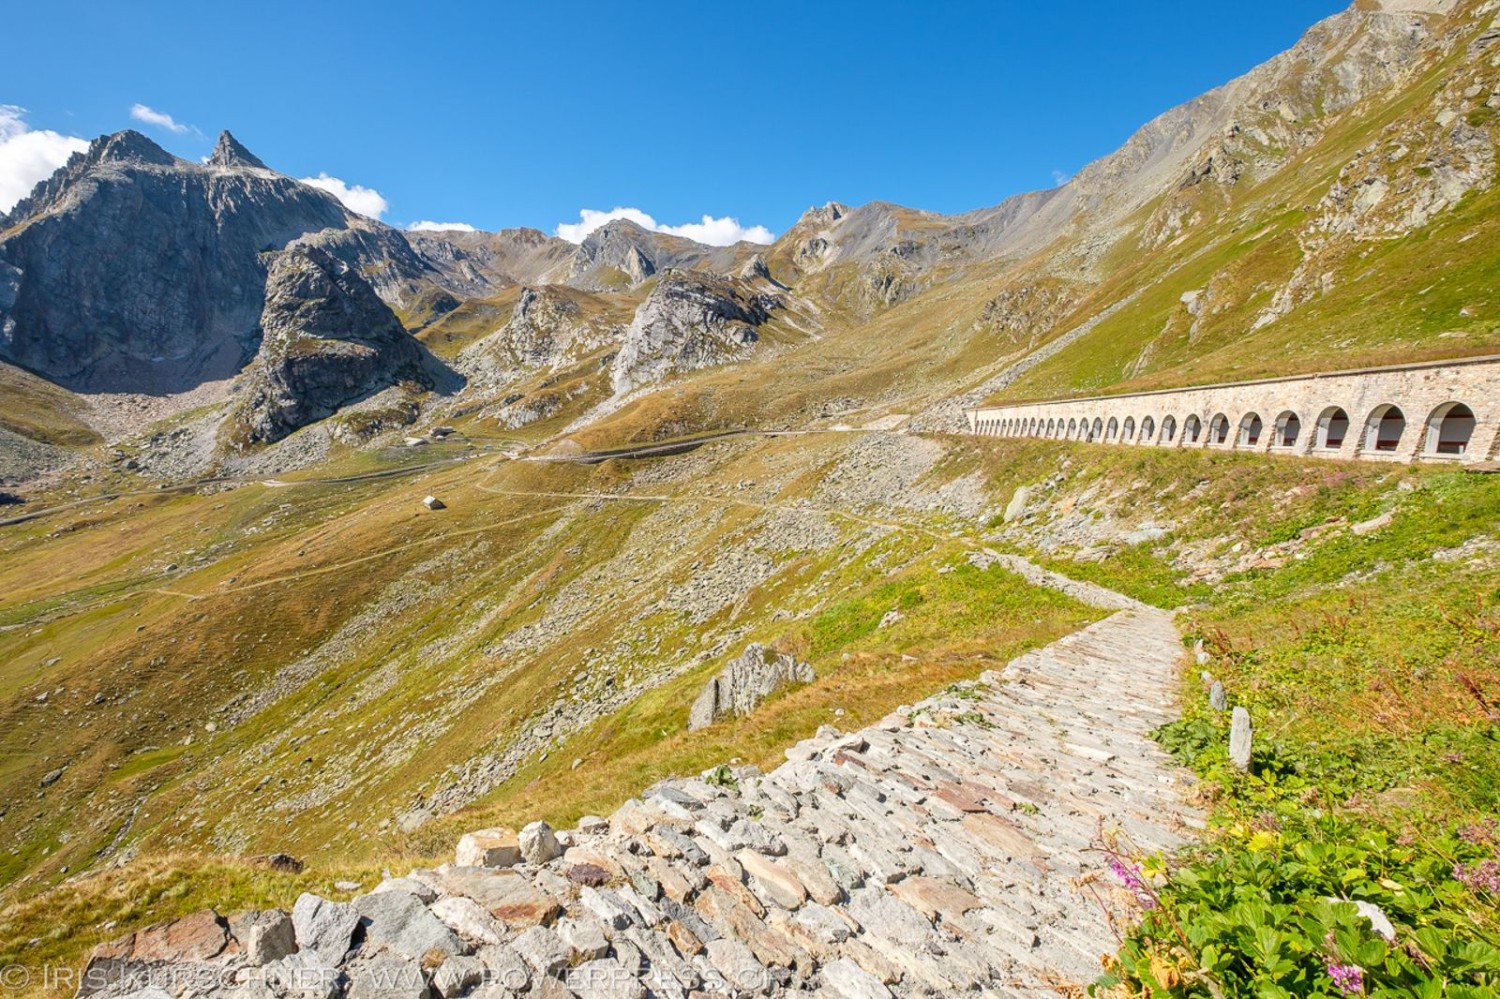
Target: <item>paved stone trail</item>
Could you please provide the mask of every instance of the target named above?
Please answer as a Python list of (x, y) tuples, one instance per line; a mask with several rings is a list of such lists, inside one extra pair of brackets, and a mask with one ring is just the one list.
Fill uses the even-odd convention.
[[(459, 995), (646, 996), (809, 994), (843, 997), (973, 994), (1039, 997), (1098, 976), (1101, 956), (1118, 947), (1108, 912), (1120, 914), (1124, 897), (1096, 847), (1117, 833), (1130, 851), (1169, 850), (1202, 823), (1184, 794), (1190, 780), (1148, 736), (1172, 717), (1180, 641), (1168, 613), (1134, 604), (1085, 629), (852, 734), (825, 731), (787, 751), (788, 761), (766, 775), (749, 768), (658, 784), (607, 819), (589, 819), (558, 835), (564, 854), (553, 857), (548, 835), (523, 832), (520, 845), (536, 863), (517, 862), (509, 845), (483, 857), (508, 867), (454, 866), (411, 872), (346, 905), (304, 896), (293, 915), (296, 943), (267, 948), (272, 931), (250, 929), (249, 919), (286, 919), (278, 913), (221, 922), (199, 962), (233, 970), (235, 996), (382, 996)], [(143, 967), (171, 927), (105, 948), (95, 965), (115, 973)], [(105, 990), (118, 995), (134, 990), (123, 981)]]

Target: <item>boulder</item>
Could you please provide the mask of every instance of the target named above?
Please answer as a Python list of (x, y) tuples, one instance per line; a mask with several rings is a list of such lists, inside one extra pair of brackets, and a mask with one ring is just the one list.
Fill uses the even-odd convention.
[(351, 947), (353, 935), (360, 922), (360, 915), (351, 905), (330, 901), (311, 894), (304, 894), (297, 899), (292, 912), (295, 940), (300, 951), (316, 953), (328, 966), (336, 966), (341, 963)]
[(577, 964), (606, 957), (609, 951), (609, 942), (596, 924), (566, 918), (558, 921), (555, 931), (568, 950), (571, 963)]
[(458, 843), (454, 865), (461, 867), (511, 867), (521, 862), (522, 858), (518, 835), (513, 829), (497, 827), (464, 834)]
[(535, 821), (522, 828), (519, 837), (519, 847), (522, 858), (528, 863), (542, 865), (562, 855), (562, 848), (550, 825), (544, 821)]
[(157, 963), (173, 963), (206, 961), (218, 955), (223, 951), (229, 940), (227, 925), (213, 910), (203, 910), (178, 919), (154, 925), (135, 934), (133, 948), (130, 956), (133, 960)]
[(318, 955), (315, 951), (303, 950), (270, 963), (263, 968), (261, 978), (277, 995), (286, 999), (336, 999), (341, 993), (341, 973)]
[(457, 894), (440, 898), (430, 905), (430, 911), (461, 938), (477, 946), (502, 943), (507, 933), (506, 928), (488, 910), (472, 899)]
[(446, 959), (432, 974), (432, 985), (444, 999), (451, 999), (481, 982), (485, 976), (486, 965), (477, 957), (457, 956)]
[(557, 977), (568, 967), (569, 959), (568, 948), (555, 931), (543, 926), (534, 926), (518, 936), (511, 945), (538, 977)]
[(1232, 764), (1242, 771), (1249, 771), (1252, 752), (1253, 730), (1250, 715), (1244, 707), (1237, 706), (1233, 710), (1231, 718), (1231, 727), (1229, 745), (1229, 757)]
[(426, 976), (417, 960), (386, 953), (353, 962), (347, 970), (348, 983), (346, 999), (429, 999), (431, 993)]
[(240, 941), (247, 963), (254, 966), (263, 966), (279, 960), (297, 951), (294, 925), (290, 914), (282, 910), (271, 910), (260, 912), (255, 912), (231, 921), (231, 929), (236, 939)]
[(1031, 488), (1027, 486), (1022, 486), (1016, 489), (1003, 514), (1003, 523), (1011, 523), (1024, 515), (1032, 494)]
[(435, 511), (439, 510), (446, 509), (446, 504), (435, 496), (428, 495), (423, 501), (423, 505), (429, 510)]
[(359, 897), (351, 903), (360, 916), (365, 934), (364, 951), (387, 950), (413, 960), (419, 960), (432, 951), (440, 951), (450, 955), (462, 954), (466, 949), (457, 936), (414, 895), (403, 891), (391, 891)]
[(690, 731), (698, 730), (729, 714), (747, 716), (776, 689), (793, 682), (810, 682), (816, 678), (811, 665), (784, 654), (778, 654), (758, 643), (752, 643), (717, 676), (708, 682), (690, 709), (688, 727)]

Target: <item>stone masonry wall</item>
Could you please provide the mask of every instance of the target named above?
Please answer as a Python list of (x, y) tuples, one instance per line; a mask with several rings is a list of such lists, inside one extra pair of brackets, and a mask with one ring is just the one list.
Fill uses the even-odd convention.
[(1500, 357), (1491, 356), (1129, 394), (981, 408), (965, 412), (972, 432), (988, 436), (1029, 437), (1170, 447), (1205, 447), (1321, 457), (1393, 461), (1454, 461), (1473, 463), (1493, 460), (1500, 445)]

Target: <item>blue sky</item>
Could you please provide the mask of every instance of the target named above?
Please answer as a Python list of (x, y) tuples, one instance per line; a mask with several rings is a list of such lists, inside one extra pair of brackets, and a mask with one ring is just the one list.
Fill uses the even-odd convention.
[(11, 44), (0, 69), (0, 104), (26, 110), (0, 115), (0, 143), (27, 140), (0, 158), (0, 173), (54, 154), (64, 141), (135, 126), (184, 158), (205, 155), (220, 128), (228, 128), (273, 168), (298, 177), (326, 176), (379, 193), (387, 222), (458, 221), (489, 229), (526, 224), (551, 232), (586, 209), (636, 208), (665, 224), (696, 222), (705, 214), (781, 233), (811, 204), (883, 200), (950, 213), (993, 204), (1016, 192), (1045, 187), (1120, 145), (1141, 123), (1287, 49), (1310, 24), (1344, 6), (1329, 0), (1278, 0), (1269, 4), (997, 2), (526, 4), (427, 2), (213, 3), (139, 2), (12, 3), (4, 17)]

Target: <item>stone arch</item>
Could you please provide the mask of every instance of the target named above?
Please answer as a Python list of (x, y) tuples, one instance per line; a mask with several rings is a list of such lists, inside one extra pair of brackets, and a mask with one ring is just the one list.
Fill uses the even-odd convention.
[(1264, 430), (1264, 424), (1258, 413), (1252, 411), (1245, 414), (1240, 421), (1236, 435), (1235, 446), (1253, 448), (1259, 444)]
[(1198, 444), (1204, 433), (1202, 420), (1195, 414), (1191, 414), (1184, 419), (1182, 443), (1189, 444)]
[(1285, 410), (1276, 417), (1272, 439), (1272, 447), (1282, 449), (1291, 449), (1296, 445), (1301, 433), (1301, 422), (1299, 416), (1291, 410)]
[(1328, 406), (1320, 414), (1316, 422), (1314, 444), (1317, 449), (1336, 450), (1342, 448), (1350, 427), (1350, 422), (1347, 412), (1340, 406)]
[(1447, 402), (1435, 408), (1426, 420), (1425, 428), (1424, 455), (1463, 455), (1467, 450), (1476, 426), (1476, 418), (1471, 408), (1461, 402)]
[(1404, 434), (1406, 423), (1404, 413), (1395, 404), (1383, 404), (1373, 409), (1365, 421), (1362, 452), (1391, 453), (1396, 451)]
[(1101, 418), (1095, 417), (1090, 427), (1087, 440), (1091, 442), (1096, 442), (1102, 439), (1104, 431), (1104, 425)]
[(1046, 421), (1045, 428), (1045, 436), (1049, 438), (1053, 437), (1055, 429), (1055, 420), (1050, 418)]
[(1105, 428), (1104, 439), (1107, 442), (1113, 442), (1118, 438), (1119, 428), (1119, 424), (1117, 418), (1111, 417), (1108, 421)]
[(1177, 424), (1175, 417), (1169, 414), (1163, 418), (1161, 429), (1161, 440), (1165, 443), (1173, 443), (1176, 434)]
[(1133, 416), (1127, 416), (1121, 428), (1121, 441), (1127, 443), (1131, 443), (1135, 441), (1136, 431), (1136, 423)]
[(1141, 443), (1154, 443), (1155, 439), (1156, 428), (1154, 419), (1149, 414), (1142, 419), (1139, 435), (1139, 439)]
[(1207, 443), (1212, 446), (1219, 446), (1227, 444), (1229, 436), (1229, 421), (1226, 415), (1222, 413), (1218, 413), (1211, 418), (1209, 425)]
[(1075, 438), (1077, 433), (1077, 428), (1078, 422), (1076, 418), (1070, 418), (1067, 423), (1065, 438), (1071, 440)]

